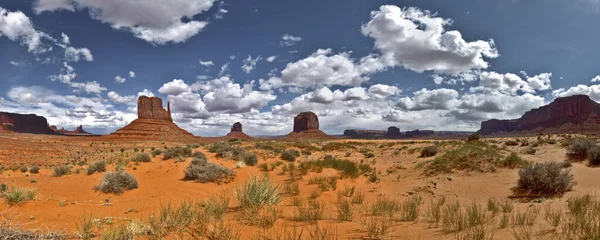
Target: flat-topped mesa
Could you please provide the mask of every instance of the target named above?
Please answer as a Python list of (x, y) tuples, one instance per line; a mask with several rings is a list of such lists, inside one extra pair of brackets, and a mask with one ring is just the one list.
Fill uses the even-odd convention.
[(163, 107), (162, 99), (156, 97), (152, 97), (140, 96), (138, 100), (138, 119), (164, 120), (172, 122), (171, 112), (170, 111), (170, 102), (167, 103), (167, 111)]
[(542, 107), (528, 111), (520, 119), (506, 120), (501, 120), (493, 119), (482, 122), (481, 127), (478, 133), (484, 135), (499, 133), (524, 132), (531, 131), (535, 131), (551, 133), (576, 132), (584, 132), (600, 130), (600, 105), (591, 99), (586, 95), (575, 95), (573, 96), (558, 98), (551, 103)]
[(242, 124), (239, 122), (235, 122), (237, 123), (234, 123), (231, 129), (231, 132), (243, 132), (242, 129)]
[(44, 134), (56, 134), (49, 126), (46, 117), (38, 116), (34, 114), (21, 114), (4, 112), (0, 112), (0, 130), (11, 132), (23, 133)]
[(389, 127), (386, 133), (387, 136), (392, 137), (396, 137), (401, 135), (400, 133), (400, 129), (398, 127), (392, 126), (390, 127)]
[(319, 130), (319, 122), (318, 118), (316, 114), (312, 112), (303, 112), (299, 114), (294, 118), (294, 128), (293, 132), (299, 133), (301, 132), (313, 130)]

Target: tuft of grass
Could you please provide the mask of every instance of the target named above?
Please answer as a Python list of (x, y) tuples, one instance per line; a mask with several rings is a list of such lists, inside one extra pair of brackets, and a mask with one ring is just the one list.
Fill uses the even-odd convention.
[(526, 195), (536, 195), (548, 197), (558, 196), (562, 196), (565, 192), (570, 191), (575, 184), (573, 177), (569, 169), (564, 169), (561, 163), (555, 163), (549, 162), (547, 163), (538, 163), (525, 166), (519, 170), (519, 179), (517, 185), (517, 191), (519, 191)]
[(122, 223), (115, 226), (116, 225), (111, 225), (110, 227), (103, 229), (102, 234), (102, 239), (105, 240), (118, 240), (131, 239), (135, 239), (135, 237), (134, 233), (130, 230), (128, 225), (124, 223)]
[(89, 240), (96, 236), (93, 230), (94, 226), (93, 218), (91, 214), (90, 215), (84, 214), (84, 216), (78, 219), (76, 223), (76, 227), (77, 229), (76, 234), (79, 239)]
[(27, 188), (11, 188), (10, 190), (6, 191), (2, 195), (8, 205), (13, 206), (11, 205), (16, 205), (24, 203), (31, 200), (35, 199), (37, 193), (35, 189)]
[(258, 208), (262, 206), (278, 204), (281, 200), (279, 192), (279, 187), (276, 185), (266, 176), (260, 179), (253, 176), (246, 180), (244, 184), (239, 186), (235, 190), (235, 196), (241, 208)]
[(96, 161), (89, 164), (87, 170), (87, 174), (90, 175), (97, 172), (99, 173), (101, 172), (105, 172), (106, 170), (106, 161)]
[(297, 211), (297, 213), (294, 218), (296, 221), (307, 222), (315, 222), (324, 218), (324, 204), (320, 202), (316, 201), (310, 201), (307, 206), (300, 206)]
[(58, 165), (60, 166), (55, 166), (53, 169), (53, 174), (52, 176), (56, 177), (60, 177), (71, 173), (71, 166), (65, 165)]
[(528, 163), (525, 161), (515, 153), (514, 152), (507, 156), (502, 163), (503, 167), (514, 169), (513, 168), (524, 166)]
[(371, 205), (369, 211), (370, 215), (375, 216), (388, 216), (390, 217), (400, 210), (400, 203), (396, 200), (383, 196), (378, 196), (378, 197), (375, 202)]
[(134, 175), (131, 174), (124, 171), (118, 171), (114, 172), (109, 172), (105, 173), (101, 182), (95, 188), (96, 191), (100, 191), (105, 193), (109, 193), (120, 194), (127, 190), (131, 190), (137, 188), (138, 188), (138, 183)]
[(410, 198), (404, 200), (399, 207), (400, 211), (400, 220), (403, 221), (416, 221), (419, 215), (419, 206), (421, 205), (422, 201), (421, 197), (417, 196)]
[(251, 166), (255, 166), (258, 162), (258, 158), (256, 154), (252, 153), (245, 155), (243, 160), (246, 165)]
[(394, 221), (388, 217), (367, 217), (362, 219), (360, 223), (366, 234), (366, 239), (388, 239), (389, 235), (394, 229)]
[(340, 199), (337, 204), (337, 213), (338, 213), (337, 217), (340, 222), (347, 221), (352, 221), (353, 215), (353, 210), (351, 205), (349, 201), (345, 199)]
[(224, 192), (223, 194), (217, 195), (218, 196), (213, 195), (207, 199), (201, 202), (201, 206), (204, 208), (204, 212), (209, 216), (213, 218), (218, 220), (222, 219), (229, 209), (229, 196), (227, 196)]

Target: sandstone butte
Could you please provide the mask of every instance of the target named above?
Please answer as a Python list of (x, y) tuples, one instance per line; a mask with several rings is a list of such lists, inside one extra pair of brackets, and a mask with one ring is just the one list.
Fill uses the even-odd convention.
[(84, 130), (82, 125), (79, 125), (76, 129), (72, 131), (66, 130), (63, 128), (62, 128), (59, 130), (56, 126), (52, 125), (50, 127), (54, 132), (65, 135), (76, 135), (80, 136), (95, 135)]
[(333, 138), (326, 134), (319, 129), (319, 122), (318, 118), (316, 114), (312, 112), (303, 112), (299, 114), (294, 118), (294, 124), (293, 131), (285, 137), (290, 139), (307, 138)]
[(548, 134), (553, 133), (584, 133), (597, 132), (600, 128), (600, 105), (591, 99), (586, 95), (575, 95), (573, 96), (558, 98), (548, 105), (528, 111), (520, 119), (506, 120), (493, 119), (482, 122), (481, 127), (478, 133), (482, 135), (490, 135), (540, 133)]
[(243, 132), (242, 125), (240, 122), (235, 122), (237, 123), (234, 123), (231, 129), (230, 133), (229, 133), (225, 136), (226, 138), (235, 139), (251, 139), (253, 138), (249, 136)]
[(182, 142), (189, 141), (196, 141), (201, 139), (182, 129), (173, 122), (170, 109), (170, 103), (167, 104), (167, 111), (163, 107), (162, 99), (155, 97), (140, 96), (138, 100), (138, 118), (129, 124), (106, 137), (111, 138), (143, 139), (146, 140), (159, 140), (178, 141)]
[(20, 114), (14, 113), (0, 112), (0, 132), (32, 133), (33, 134), (57, 134), (49, 127), (46, 117), (38, 116), (34, 114)]

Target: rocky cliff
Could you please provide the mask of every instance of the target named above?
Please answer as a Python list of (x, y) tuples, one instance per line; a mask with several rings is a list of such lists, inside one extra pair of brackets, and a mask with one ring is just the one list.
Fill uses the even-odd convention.
[(170, 104), (167, 104), (167, 111), (163, 108), (161, 99), (156, 97), (151, 97), (141, 96), (138, 100), (138, 119), (135, 120), (128, 125), (110, 134), (109, 138), (125, 138), (151, 140), (160, 140), (183, 141), (181, 142), (200, 140), (198, 138), (173, 123), (170, 111)]
[(34, 114), (20, 114), (14, 113), (0, 112), (0, 129), (7, 132), (27, 133), (40, 134), (56, 134), (49, 126), (46, 117), (38, 116)]
[(482, 122), (481, 127), (478, 133), (483, 135), (507, 133), (532, 132), (554, 133), (571, 132), (583, 132), (600, 130), (600, 105), (591, 99), (586, 95), (577, 95), (556, 99), (548, 105), (528, 111), (520, 119), (506, 120), (500, 120), (494, 119)]

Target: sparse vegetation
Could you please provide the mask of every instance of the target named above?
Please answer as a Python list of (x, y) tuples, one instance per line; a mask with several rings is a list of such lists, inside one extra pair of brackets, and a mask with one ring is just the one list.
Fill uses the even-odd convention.
[(480, 135), (476, 133), (469, 135), (467, 139), (467, 141), (471, 142), (472, 141), (479, 141), (480, 139)]
[(96, 161), (89, 164), (87, 170), (87, 174), (90, 175), (97, 172), (99, 173), (107, 171), (106, 170), (106, 162), (104, 161)]
[(221, 183), (230, 181), (233, 177), (234, 173), (231, 169), (221, 166), (220, 166), (208, 161), (205, 157), (197, 157), (191, 160), (189, 165), (184, 171), (185, 175), (183, 180), (195, 180), (204, 183), (210, 182)]
[(432, 161), (425, 166), (425, 173), (428, 175), (433, 175), (441, 173), (449, 173), (455, 170), (463, 170), (483, 172), (489, 172), (494, 171), (495, 167), (502, 165), (500, 160), (501, 156), (495, 148), (489, 146), (482, 142), (470, 142), (448, 151), (443, 154), (438, 156)]
[(135, 162), (151, 162), (151, 158), (149, 154), (144, 153), (140, 153), (136, 155), (134, 159)]
[(174, 147), (166, 149), (163, 153), (163, 159), (166, 160), (172, 159), (175, 158), (186, 158), (191, 156), (192, 155), (192, 151), (191, 148), (187, 147)]
[(507, 156), (502, 163), (503, 166), (509, 168), (514, 168), (523, 166), (528, 163), (521, 158), (515, 153), (514, 152)]
[(437, 155), (438, 151), (438, 150), (437, 146), (433, 145), (434, 146), (428, 146), (422, 149), (420, 153), (420, 157), (431, 157)]
[(580, 139), (572, 140), (567, 149), (567, 155), (570, 159), (575, 160), (581, 160), (585, 159), (588, 155), (588, 152), (593, 149), (597, 147), (596, 141), (591, 139)]
[(281, 155), (281, 159), (288, 162), (295, 162), (297, 157), (301, 156), (300, 155), (300, 153), (296, 150), (291, 149), (293, 150), (288, 150), (284, 151)]
[(105, 173), (102, 180), (100, 184), (95, 187), (96, 190), (101, 192), (108, 193), (120, 194), (127, 190), (131, 190), (137, 188), (138, 188), (138, 183), (135, 177), (131, 174), (124, 171), (118, 171), (114, 172), (109, 172)]
[(279, 191), (279, 187), (272, 182), (268, 177), (259, 178), (255, 177), (251, 177), (246, 180), (244, 184), (239, 186), (235, 189), (235, 196), (239, 204), (243, 208), (256, 208), (267, 205), (273, 205), (278, 203), (281, 201)]
[(24, 203), (31, 200), (35, 199), (35, 198), (37, 194), (35, 190), (30, 188), (20, 188), (14, 187), (9, 190), (4, 192), (3, 195), (2, 195), (8, 205), (16, 205)]
[(71, 166), (65, 165), (58, 165), (60, 166), (55, 166), (53, 169), (53, 176), (56, 177), (60, 177), (71, 173)]

